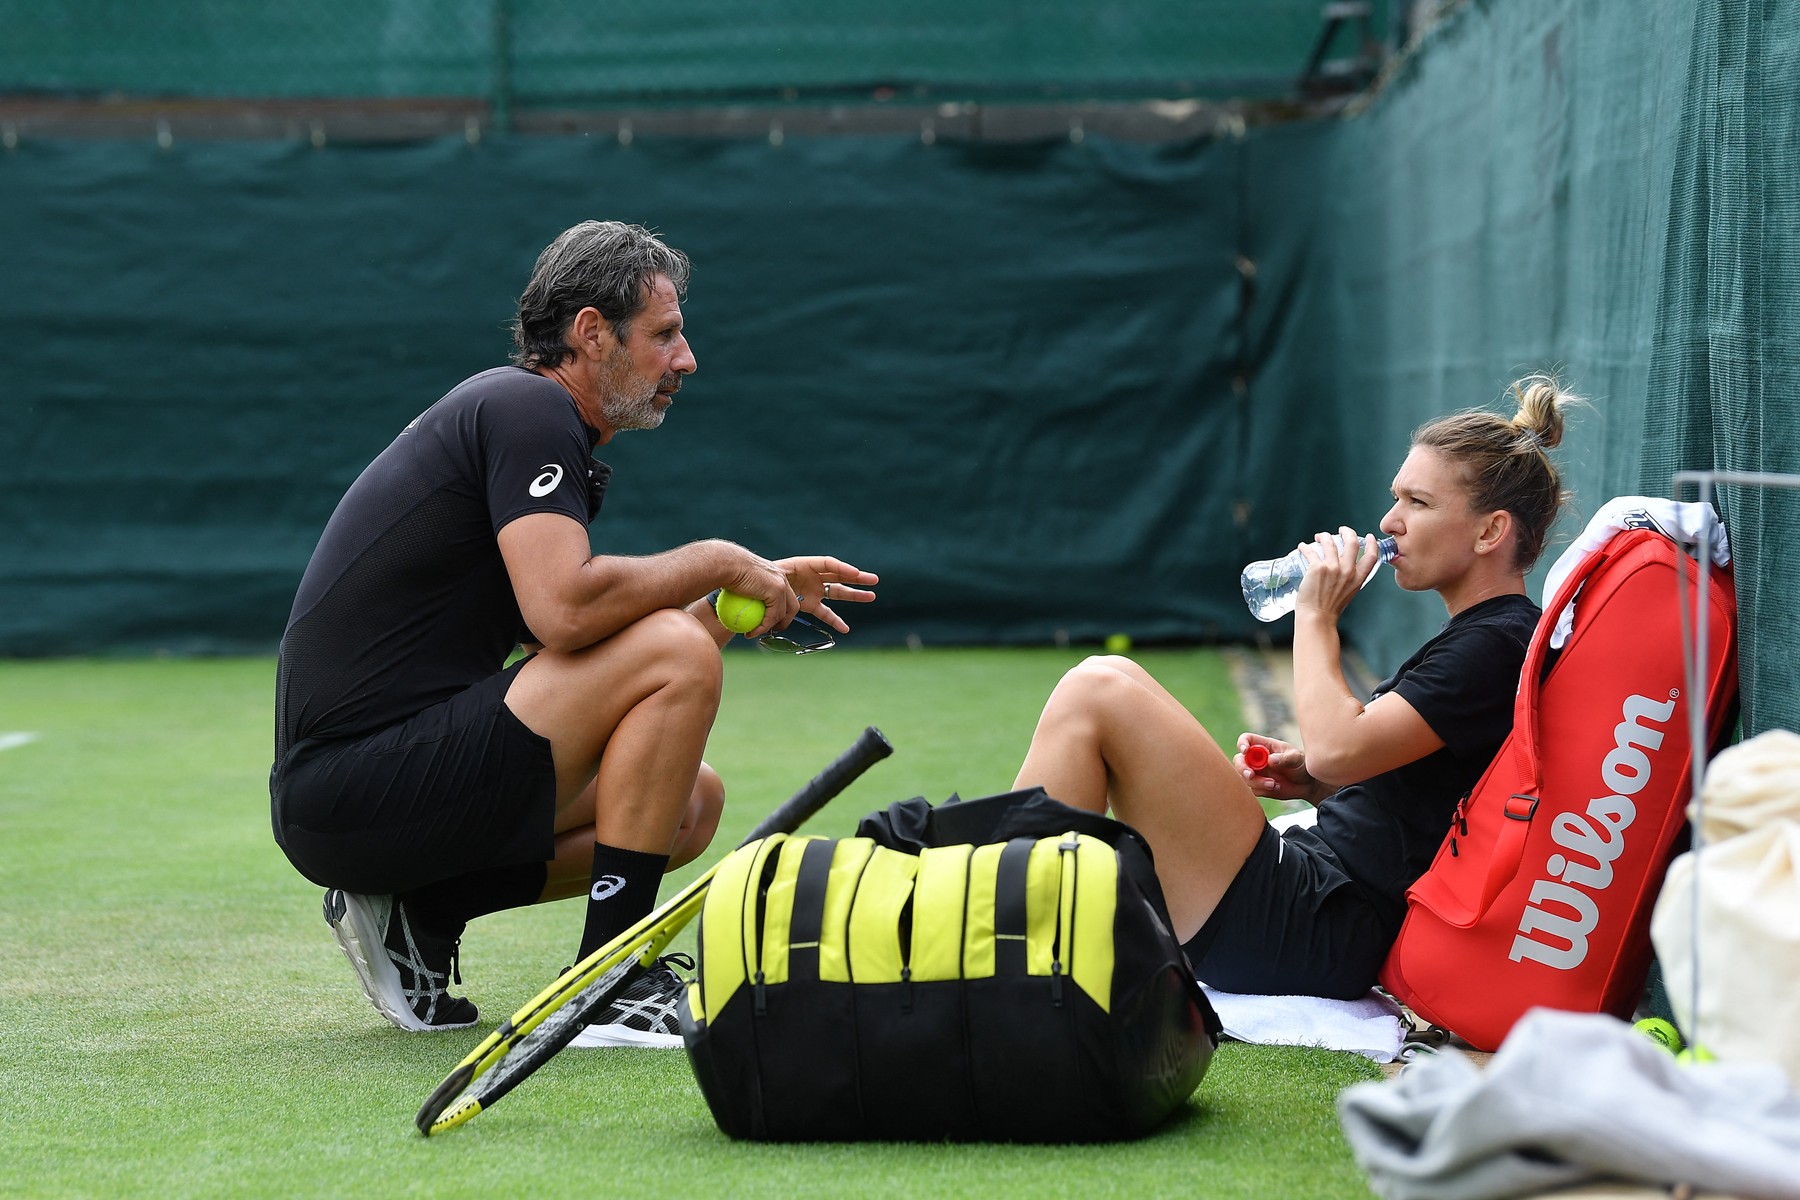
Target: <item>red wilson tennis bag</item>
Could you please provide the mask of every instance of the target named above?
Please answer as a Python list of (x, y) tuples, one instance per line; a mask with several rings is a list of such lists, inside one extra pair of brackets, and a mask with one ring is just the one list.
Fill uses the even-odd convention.
[[(1408, 890), (1408, 915), (1381, 972), (1381, 983), (1414, 1012), (1484, 1050), (1496, 1049), (1518, 1018), (1532, 1006), (1629, 1016), (1641, 993), (1653, 955), (1648, 924), (1661, 881), (1684, 827), (1692, 757), (1676, 571), (1686, 571), (1691, 606), (1698, 568), (1672, 541), (1657, 531), (1622, 531), (1577, 565), (1539, 622), (1523, 666), (1512, 732), (1483, 778), (1457, 808), (1455, 823), (1428, 871)], [(1703, 664), (1709, 741), (1716, 741), (1736, 701), (1735, 600), (1729, 572), (1715, 571), (1707, 600), (1707, 661)], [(1574, 630), (1549, 671), (1542, 670), (1557, 614), (1574, 598)]]

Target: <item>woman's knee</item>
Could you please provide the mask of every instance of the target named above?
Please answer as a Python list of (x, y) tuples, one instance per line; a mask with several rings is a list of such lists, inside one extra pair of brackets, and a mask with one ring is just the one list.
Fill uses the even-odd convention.
[(1143, 690), (1131, 673), (1119, 665), (1130, 661), (1114, 656), (1090, 656), (1065, 674), (1052, 695), (1052, 704), (1094, 712), (1102, 712), (1133, 705)]
[(1168, 731), (1198, 724), (1186, 708), (1174, 701), (1144, 669), (1125, 657), (1092, 655), (1066, 673), (1046, 705), (1043, 720), (1071, 731), (1086, 731), (1098, 739), (1125, 736), (1151, 729)]

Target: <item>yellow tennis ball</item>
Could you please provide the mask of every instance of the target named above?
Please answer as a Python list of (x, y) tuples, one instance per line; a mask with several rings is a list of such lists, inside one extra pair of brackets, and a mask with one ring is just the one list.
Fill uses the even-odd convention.
[(1715, 1056), (1703, 1046), (1695, 1045), (1682, 1050), (1676, 1055), (1677, 1061), (1684, 1064), (1705, 1063), (1716, 1061)]
[(762, 623), (767, 609), (763, 601), (726, 590), (721, 590), (715, 603), (715, 610), (721, 623), (733, 633), (746, 634)]
[(1684, 1044), (1680, 1034), (1674, 1025), (1666, 1019), (1651, 1017), (1637, 1021), (1634, 1025), (1635, 1029), (1646, 1036), (1672, 1054), (1680, 1052)]
[(1128, 634), (1120, 632), (1108, 635), (1104, 640), (1104, 647), (1107, 653), (1117, 655), (1127, 654), (1132, 648), (1132, 639)]

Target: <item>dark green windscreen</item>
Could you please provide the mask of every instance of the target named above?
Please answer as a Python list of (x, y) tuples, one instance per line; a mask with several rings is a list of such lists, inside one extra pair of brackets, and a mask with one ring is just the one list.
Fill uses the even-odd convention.
[(718, 535), (772, 555), (831, 551), (884, 574), (883, 602), (858, 628), (868, 640), (1043, 641), (1126, 630), (1157, 639), (1243, 631), (1247, 623), (1226, 568), (1248, 546), (1231, 532), (1245, 406), (1233, 391), (1238, 152), (1232, 145), (1144, 148), (1101, 143), (962, 147), (903, 139), (601, 143), (514, 139), (361, 150), (242, 145), (25, 144), (0, 161), (0, 233), (17, 253), (0, 314), (17, 348), (4, 415), (7, 571), (0, 581), (0, 649), (10, 653), (273, 644), (310, 548), (343, 488), (400, 427), (465, 375), (505, 360), (511, 305), (538, 249), (566, 225), (595, 214), (655, 224), (697, 263), (686, 314), (700, 369), (661, 431), (625, 435), (602, 453), (617, 469), (595, 545), (633, 555)]
[[(828, 549), (884, 573), (883, 601), (856, 623), (863, 643), (1093, 640), (1117, 629), (1143, 640), (1286, 634), (1250, 623), (1236, 595), (1236, 569), (1324, 525), (1373, 523), (1413, 426), (1452, 407), (1494, 402), (1516, 374), (1551, 366), (1594, 405), (1574, 417), (1562, 452), (1578, 507), (1559, 540), (1613, 494), (1667, 495), (1676, 470), (1800, 471), (1800, 234), (1800, 14), (1789, 6), (1661, 0), (1632, 5), (1524, 0), (1467, 6), (1434, 31), (1363, 110), (1338, 120), (1253, 129), (1241, 140), (1159, 146), (1087, 140), (1004, 146), (867, 137), (767, 141), (514, 139), (385, 146), (31, 141), (0, 151), (0, 236), (8, 250), (0, 299), (0, 653), (271, 647), (303, 563), (337, 495), (396, 430), (463, 375), (502, 360), (510, 305), (538, 248), (566, 224), (595, 214), (656, 224), (698, 264), (687, 312), (701, 369), (662, 431), (626, 436), (604, 453), (618, 470), (595, 544), (635, 554), (704, 535), (734, 537), (770, 554)], [(1747, 731), (1800, 725), (1800, 655), (1790, 638), (1800, 504), (1793, 493), (1727, 487), (1720, 498), (1738, 554)], [(1390, 669), (1443, 618), (1440, 604), (1377, 584), (1355, 603), (1346, 628), (1377, 670)]]
[[(852, 0), (616, 0), (603, 6), (572, 0), (321, 0), (299, 5), (223, 4), (212, 1), (0, 0), (0, 92), (221, 97), (478, 97), (531, 106), (639, 98), (759, 96), (893, 89), (1075, 97), (1136, 94), (1229, 96), (1290, 94), (1328, 24), (1320, 0), (915, 0), (902, 4)], [(1331, 55), (1356, 55), (1360, 37), (1389, 38), (1390, 0), (1373, 0), (1366, 18), (1350, 22), (1327, 43)]]
[[(1363, 498), (1351, 516), (1372, 520), (1413, 426), (1454, 407), (1496, 403), (1507, 380), (1532, 369), (1554, 369), (1594, 406), (1573, 416), (1561, 454), (1576, 503), (1532, 581), (1602, 502), (1620, 494), (1671, 495), (1671, 476), (1681, 470), (1800, 472), (1800, 72), (1800, 13), (1791, 6), (1730, 3), (1567, 4), (1547, 2), (1476, 5), (1441, 27), (1366, 111), (1335, 128), (1313, 188), (1288, 193), (1281, 238), (1315, 246), (1311, 268), (1300, 272), (1290, 327), (1316, 353), (1271, 354), (1263, 389), (1331, 398), (1332, 421), (1347, 427), (1345, 475)], [(1726, 488), (1719, 500), (1737, 552), (1746, 730), (1800, 726), (1800, 654), (1790, 636), (1800, 573), (1783, 549), (1800, 538), (1800, 493)], [(1352, 632), (1382, 670), (1395, 665), (1443, 609), (1433, 600), (1371, 589), (1353, 611)]]

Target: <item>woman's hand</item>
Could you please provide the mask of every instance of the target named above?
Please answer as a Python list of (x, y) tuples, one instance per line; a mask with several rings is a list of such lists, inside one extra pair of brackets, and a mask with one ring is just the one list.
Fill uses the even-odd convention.
[[(1304, 750), (1298, 746), (1259, 734), (1245, 733), (1238, 738), (1238, 753), (1232, 761), (1256, 796), (1282, 800), (1301, 800), (1315, 805), (1333, 790), (1311, 776), (1306, 767)], [(1260, 760), (1265, 752), (1267, 757), (1260, 769), (1253, 769), (1246, 758), (1254, 749), (1254, 758)]]
[[(1335, 621), (1347, 607), (1379, 563), (1375, 535), (1359, 535), (1348, 526), (1342, 526), (1336, 534), (1320, 532), (1311, 543), (1302, 543), (1299, 548), (1309, 563), (1297, 596), (1297, 606), (1317, 610)], [(1338, 543), (1340, 536), (1344, 544), (1341, 549)]]

